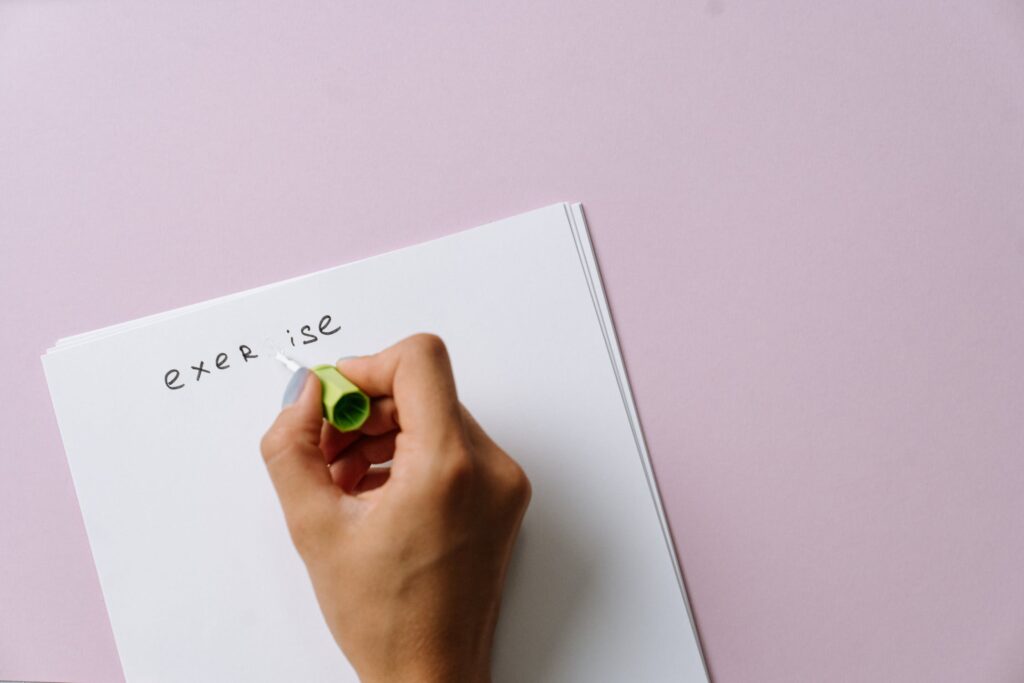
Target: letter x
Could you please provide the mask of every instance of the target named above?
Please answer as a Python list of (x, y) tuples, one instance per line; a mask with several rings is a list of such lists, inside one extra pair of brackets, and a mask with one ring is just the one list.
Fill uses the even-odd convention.
[(204, 361), (201, 361), (198, 366), (190, 366), (192, 369), (197, 371), (196, 377), (196, 381), (199, 381), (201, 379), (201, 375), (204, 373), (210, 374), (211, 371), (204, 368)]

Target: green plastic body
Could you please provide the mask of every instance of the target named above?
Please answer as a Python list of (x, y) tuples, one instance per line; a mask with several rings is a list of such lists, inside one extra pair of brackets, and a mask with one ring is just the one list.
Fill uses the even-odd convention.
[(320, 365), (311, 369), (321, 380), (323, 413), (326, 420), (340, 431), (352, 431), (361, 427), (370, 414), (370, 399), (360, 389), (345, 377), (332, 365)]

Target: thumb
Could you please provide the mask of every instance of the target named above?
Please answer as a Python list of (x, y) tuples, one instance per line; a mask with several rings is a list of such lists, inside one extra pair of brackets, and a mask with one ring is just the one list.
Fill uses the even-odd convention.
[(333, 483), (319, 446), (321, 430), (323, 424), (320, 383), (318, 377), (304, 368), (298, 373), (305, 373), (305, 377), (293, 377), (292, 386), (298, 385), (302, 388), (295, 402), (283, 409), (261, 441), (261, 451), (271, 479), (281, 502), (287, 522), (293, 534), (297, 528), (306, 526), (311, 519), (328, 517), (327, 506), (337, 500), (339, 491)]

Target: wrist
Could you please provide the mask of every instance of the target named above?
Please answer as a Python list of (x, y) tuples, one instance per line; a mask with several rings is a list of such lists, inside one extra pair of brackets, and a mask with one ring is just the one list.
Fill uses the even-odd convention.
[(473, 662), (469, 659), (452, 658), (439, 660), (428, 657), (420, 657), (401, 665), (390, 667), (386, 671), (360, 672), (360, 683), (453, 683), (491, 683), (490, 661)]
[(360, 675), (360, 683), (451, 683), (456, 681), (460, 683), (491, 683), (491, 678), (489, 668), (474, 672), (459, 668), (452, 668), (441, 671), (435, 668), (408, 670), (401, 673), (393, 673), (377, 675)]

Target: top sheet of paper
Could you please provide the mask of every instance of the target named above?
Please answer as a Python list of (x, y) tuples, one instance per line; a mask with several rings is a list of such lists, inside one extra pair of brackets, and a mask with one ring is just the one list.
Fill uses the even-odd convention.
[[(277, 413), (287, 373), (269, 356), (266, 339), (308, 365), (333, 362), (341, 356), (373, 352), (417, 331), (436, 331), (449, 345), (461, 399), (500, 445), (524, 465), (535, 490), (509, 576), (496, 646), (495, 681), (706, 681), (704, 669), (670, 548), (603, 299), (579, 208), (557, 205), (455, 235), (316, 274), (69, 340), (44, 357), (44, 365), (126, 678), (131, 683), (158, 681), (357, 681), (325, 627), (301, 563), (292, 546), (257, 447), (260, 437)], [(317, 327), (327, 314), (331, 331), (323, 335)]]

